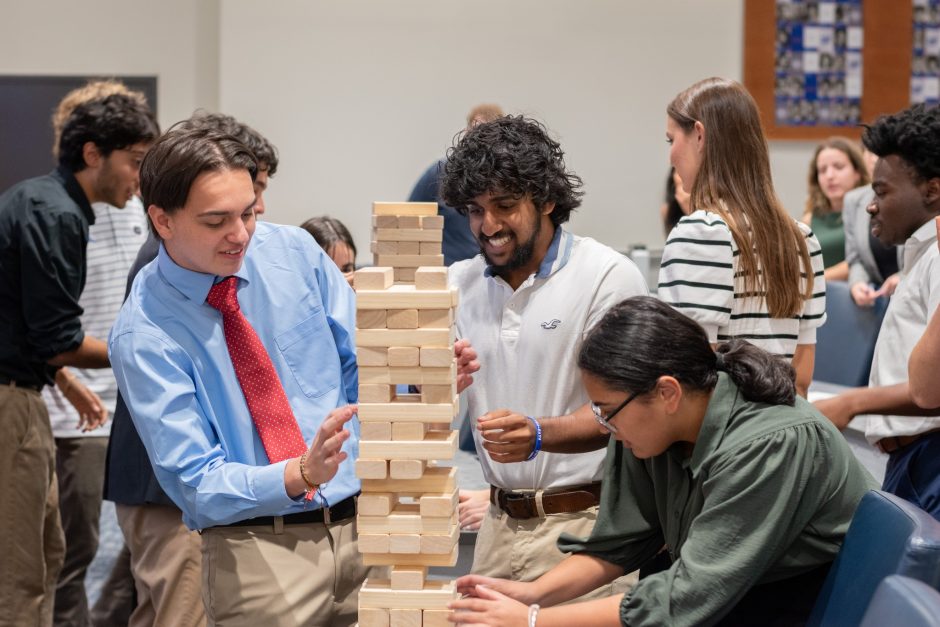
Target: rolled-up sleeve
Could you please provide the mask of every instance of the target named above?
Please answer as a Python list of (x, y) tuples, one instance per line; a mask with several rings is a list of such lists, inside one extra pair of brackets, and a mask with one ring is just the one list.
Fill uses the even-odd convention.
[(36, 212), (36, 219), (26, 222), (21, 230), (20, 259), (23, 290), (23, 316), (26, 326), (27, 339), (36, 357), (43, 361), (78, 347), (84, 338), (80, 317), (83, 311), (78, 301), (84, 286), (86, 235), (80, 215), (61, 212)]

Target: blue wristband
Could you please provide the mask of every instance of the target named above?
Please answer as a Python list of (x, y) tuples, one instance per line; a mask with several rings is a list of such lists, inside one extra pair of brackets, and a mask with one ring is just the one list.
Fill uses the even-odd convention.
[(536, 433), (535, 444), (531, 453), (525, 461), (530, 461), (535, 458), (541, 449), (542, 443), (542, 429), (539, 422), (534, 418), (530, 416), (525, 417), (532, 422), (535, 428)]

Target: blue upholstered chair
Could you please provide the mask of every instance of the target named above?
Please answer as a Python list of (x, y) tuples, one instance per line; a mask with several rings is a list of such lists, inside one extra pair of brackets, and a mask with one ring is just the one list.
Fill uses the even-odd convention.
[(898, 575), (892, 575), (883, 580), (876, 590), (875, 594), (865, 614), (861, 627), (884, 627), (894, 625), (909, 627), (940, 627), (940, 592), (917, 580)]
[(867, 385), (875, 345), (888, 302), (887, 298), (879, 298), (871, 308), (858, 307), (851, 298), (848, 284), (841, 280), (826, 283), (826, 307), (827, 319), (824, 325), (817, 330), (817, 338), (813, 379), (853, 387)]
[(940, 523), (919, 508), (893, 495), (879, 491), (871, 491), (863, 497), (852, 520), (840, 552), (833, 564), (807, 624), (830, 626), (858, 626), (878, 586), (888, 575), (898, 574), (919, 580), (936, 589), (940, 589)]

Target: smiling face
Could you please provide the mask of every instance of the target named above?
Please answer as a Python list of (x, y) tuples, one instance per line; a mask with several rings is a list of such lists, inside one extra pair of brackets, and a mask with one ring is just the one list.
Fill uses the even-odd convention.
[(669, 156), (670, 162), (682, 182), (682, 186), (687, 192), (691, 192), (696, 177), (701, 166), (704, 149), (704, 128), (698, 121), (689, 132), (684, 131), (680, 125), (672, 118), (667, 115), (667, 128), (666, 133), (667, 141), (671, 146)]
[(872, 187), (875, 193), (873, 200), (867, 209), (871, 217), (871, 233), (886, 245), (899, 245), (904, 243), (918, 228), (936, 214), (927, 205), (936, 205), (940, 191), (940, 179), (931, 179), (927, 181), (918, 181), (911, 167), (899, 155), (890, 155), (878, 159), (874, 169)]
[(825, 196), (829, 201), (831, 208), (836, 211), (841, 211), (844, 194), (858, 186), (861, 181), (861, 174), (855, 168), (848, 155), (837, 148), (828, 147), (821, 150), (818, 154), (815, 161), (817, 183)]
[(192, 184), (184, 207), (170, 213), (152, 204), (147, 211), (171, 258), (179, 265), (192, 271), (221, 276), (230, 276), (239, 270), (255, 228), (254, 210), (256, 199), (249, 171), (243, 169), (202, 172)]
[(500, 192), (487, 192), (476, 197), (467, 209), (470, 227), (481, 248), (481, 252), (495, 273), (502, 276), (518, 272), (527, 275), (535, 271), (546, 253), (554, 232), (550, 216), (555, 204), (549, 203), (539, 212), (529, 196), (520, 197)]

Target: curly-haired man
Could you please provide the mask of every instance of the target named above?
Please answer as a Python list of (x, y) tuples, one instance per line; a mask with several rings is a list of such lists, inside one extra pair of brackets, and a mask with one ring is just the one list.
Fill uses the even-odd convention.
[(472, 126), (449, 151), (441, 187), (444, 202), (468, 216), (470, 228), (482, 254), (449, 267), (449, 281), (461, 290), (461, 303), (456, 322), (459, 336), (471, 340), (482, 367), (465, 394), (470, 417), (475, 420), (474, 439), (490, 491), (462, 493), (459, 513), (462, 527), (480, 526), (472, 571), (488, 576), (527, 580), (535, 579), (563, 559), (555, 544), (560, 532), (589, 536), (596, 514), (606, 435), (599, 432), (577, 372), (576, 357), (583, 335), (614, 303), (648, 291), (639, 270), (625, 257), (591, 239), (575, 236), (561, 227), (581, 203), (581, 178), (566, 169), (561, 147), (539, 122), (515, 115)]
[(815, 405), (842, 429), (856, 416), (865, 415), (861, 420), (868, 440), (889, 455), (883, 488), (916, 504), (940, 521), (940, 409), (924, 409), (917, 406), (909, 386), (908, 357), (925, 330), (932, 314), (940, 303), (940, 257), (934, 220), (940, 213), (940, 108), (917, 105), (899, 113), (881, 117), (863, 133), (865, 147), (879, 157), (873, 172), (874, 200), (867, 210), (871, 216), (871, 233), (887, 245), (904, 244), (904, 261), (901, 279), (885, 315), (875, 349), (869, 387), (855, 389)]

